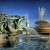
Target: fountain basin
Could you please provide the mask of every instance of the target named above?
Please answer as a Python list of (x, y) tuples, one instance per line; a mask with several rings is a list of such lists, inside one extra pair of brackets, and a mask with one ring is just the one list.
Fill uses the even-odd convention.
[(23, 35), (18, 37), (25, 39), (23, 38), (28, 39), (38, 40), (42, 42), (47, 42), (50, 38), (50, 36), (44, 35), (24, 35), (26, 36)]
[(44, 34), (44, 33), (47, 34), (47, 32), (49, 36), (50, 31), (50, 27), (48, 27), (42, 26), (44, 27), (40, 27), (36, 28), (37, 32), (39, 32), (40, 35), (41, 33)]

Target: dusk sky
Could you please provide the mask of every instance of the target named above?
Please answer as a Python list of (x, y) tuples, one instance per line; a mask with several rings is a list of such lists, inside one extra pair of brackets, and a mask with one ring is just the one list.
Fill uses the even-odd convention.
[[(46, 14), (44, 18), (44, 19), (49, 20), (50, 20), (50, 0), (0, 0), (0, 14), (3, 10), (6, 14), (13, 15), (26, 16), (27, 16), (27, 12), (28, 13), (28, 17), (30, 22), (30, 25), (34, 27), (35, 25), (35, 21), (39, 20), (38, 11), (39, 6), (40, 7), (44, 7), (46, 10)], [(24, 24), (24, 23), (23, 22), (23, 24)]]

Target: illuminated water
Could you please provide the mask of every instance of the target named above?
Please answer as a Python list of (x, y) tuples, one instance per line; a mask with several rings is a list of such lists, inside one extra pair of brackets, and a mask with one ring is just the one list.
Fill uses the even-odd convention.
[[(18, 40), (18, 42), (16, 42), (15, 46), (13, 48), (0, 48), (0, 50), (50, 50), (50, 44), (47, 43), (45, 42), (41, 42), (41, 41), (39, 41), (39, 37), (41, 37), (42, 40), (42, 37), (41, 36), (35, 36), (35, 37), (31, 38), (31, 36), (23, 36), (23, 35), (19, 37), (20, 40)], [(37, 39), (36, 37), (38, 37)], [(44, 39), (45, 37), (43, 37)], [(22, 36), (23, 36), (23, 37)], [(29, 37), (29, 38), (28, 38)], [(48, 37), (49, 38), (49, 37)], [(21, 41), (20, 41), (21, 40)]]

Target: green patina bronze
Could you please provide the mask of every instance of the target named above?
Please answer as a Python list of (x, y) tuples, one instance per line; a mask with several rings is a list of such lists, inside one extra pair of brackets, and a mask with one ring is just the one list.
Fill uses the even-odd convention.
[[(24, 16), (22, 17), (21, 17), (17, 15), (12, 16), (14, 15), (10, 16), (12, 15), (8, 15), (3, 12), (0, 14), (0, 38), (1, 36), (0, 41), (0, 47), (10, 46), (14, 46), (15, 42), (18, 41), (18, 37), (15, 35), (19, 34), (17, 32), (21, 29), (19, 28), (23, 28), (23, 26), (21, 26), (21, 22), (23, 22), (25, 18)], [(11, 21), (12, 19), (12, 23)], [(5, 37), (5, 38), (4, 39), (4, 37)], [(1, 39), (2, 39), (2, 40), (1, 41)]]
[[(1, 14), (1, 22), (2, 24), (0, 26), (0, 32), (7, 33), (9, 32), (9, 34), (17, 34), (17, 30), (18, 32), (20, 28), (22, 28), (21, 24), (20, 26), (21, 22), (23, 22), (25, 18), (25, 16), (21, 17), (17, 15), (13, 16), (8, 15), (3, 12)], [(13, 20), (15, 22), (9, 22), (8, 20)], [(5, 20), (6, 18), (7, 20), (7, 21)], [(11, 25), (11, 23), (12, 23), (12, 24)], [(7, 28), (7, 29), (6, 30), (6, 28)]]

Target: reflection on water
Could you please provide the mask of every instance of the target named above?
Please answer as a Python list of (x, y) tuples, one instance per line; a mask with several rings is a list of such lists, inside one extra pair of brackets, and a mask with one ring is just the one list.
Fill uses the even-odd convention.
[[(31, 36), (33, 37), (29, 36), (19, 36), (19, 40), (18, 40), (13, 48), (0, 48), (0, 50), (50, 50), (50, 44), (48, 43), (39, 41), (39, 37), (41, 37), (40, 40), (42, 37), (44, 38), (46, 36), (43, 37), (44, 36), (33, 36), (35, 37)], [(50, 38), (48, 35), (47, 38)], [(38, 38), (37, 39), (37, 37), (38, 37)]]

